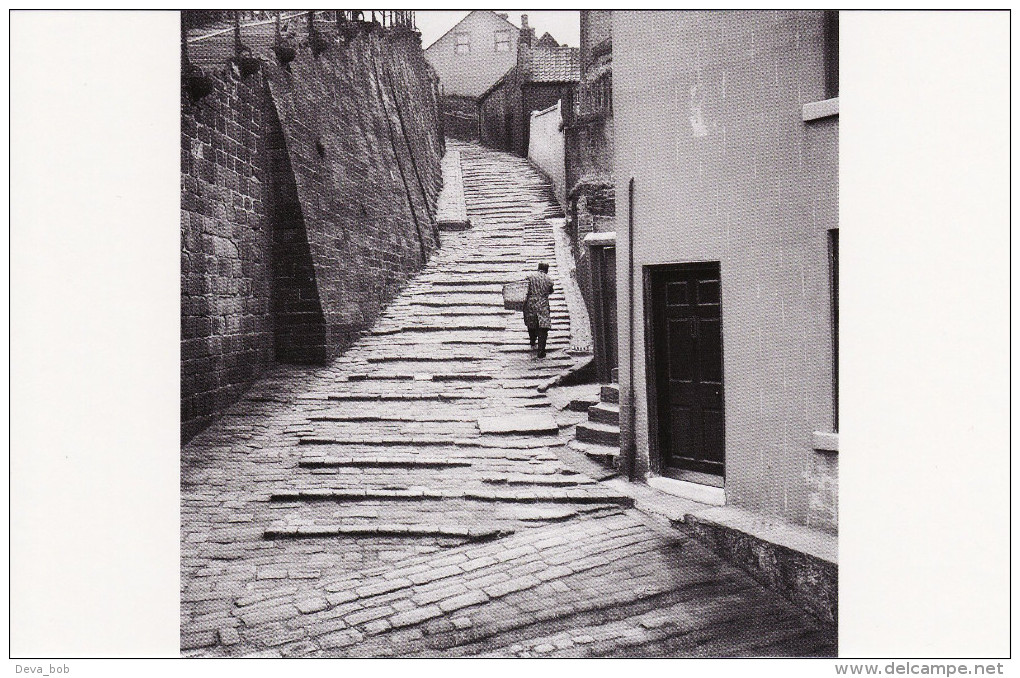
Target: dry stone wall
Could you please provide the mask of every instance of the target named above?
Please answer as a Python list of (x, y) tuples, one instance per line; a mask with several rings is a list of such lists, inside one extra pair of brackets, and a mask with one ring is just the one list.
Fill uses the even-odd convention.
[(434, 214), (442, 180), (440, 161), (443, 154), (437, 80), (423, 57), (417, 33), (353, 22), (338, 42), (316, 57), (304, 46), (286, 69), (266, 54), (259, 72), (242, 78), (229, 68), (210, 75), (211, 92), (197, 101), (182, 94), (182, 303), (182, 437), (189, 438), (232, 403), (272, 362), (322, 363), (332, 359), (373, 323), (383, 307), (439, 246)]

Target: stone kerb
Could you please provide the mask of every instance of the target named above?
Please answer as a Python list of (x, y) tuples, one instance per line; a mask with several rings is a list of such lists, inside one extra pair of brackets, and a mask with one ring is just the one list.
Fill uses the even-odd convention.
[(439, 197), (437, 212), (437, 223), (440, 230), (445, 231), (465, 230), (471, 227), (471, 223), (468, 217), (464, 195), (464, 191), (460, 152), (452, 150), (446, 153), (442, 160), (443, 187)]

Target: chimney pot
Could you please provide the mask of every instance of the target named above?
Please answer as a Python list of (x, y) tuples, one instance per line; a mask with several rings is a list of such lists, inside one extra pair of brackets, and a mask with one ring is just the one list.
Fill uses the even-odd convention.
[(528, 24), (528, 15), (526, 14), (521, 14), (521, 27), (524, 31), (525, 30), (529, 27)]

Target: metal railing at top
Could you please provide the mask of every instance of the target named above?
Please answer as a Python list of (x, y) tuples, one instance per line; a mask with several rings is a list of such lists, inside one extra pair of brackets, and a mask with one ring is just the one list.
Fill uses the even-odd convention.
[(187, 28), (187, 17), (182, 16), (182, 61), (189, 68), (221, 65), (244, 58), (254, 57), (271, 49), (275, 51), (283, 64), (294, 57), (295, 40), (307, 40), (316, 56), (331, 43), (342, 39), (348, 28), (360, 24), (407, 31), (417, 31), (415, 12), (408, 10), (316, 10), (294, 11), (237, 11), (223, 11), (218, 22), (203, 29)]
[[(306, 10), (286, 13), (280, 10), (269, 18), (239, 21), (241, 30), (252, 27), (274, 24), (278, 22), (288, 22), (314, 13), (313, 21), (339, 23), (360, 21), (380, 24), (384, 27), (403, 27), (417, 30), (415, 11), (411, 10)], [(189, 44), (198, 42), (236, 31), (236, 26), (230, 26), (187, 38)]]

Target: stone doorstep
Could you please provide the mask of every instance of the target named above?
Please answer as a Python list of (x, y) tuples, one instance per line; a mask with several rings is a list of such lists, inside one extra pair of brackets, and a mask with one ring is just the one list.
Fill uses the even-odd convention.
[(816, 560), (838, 567), (838, 541), (836, 536), (816, 529), (794, 525), (777, 518), (768, 518), (750, 511), (733, 506), (722, 506), (701, 509), (687, 515), (686, 519), (693, 519), (704, 525), (740, 532), (761, 541), (768, 542), (792, 551), (796, 551)]
[(715, 507), (698, 513), (685, 516), (681, 529), (696, 538), (726, 560), (749, 573), (754, 579), (774, 590), (828, 624), (836, 624), (838, 619), (838, 575), (837, 538), (833, 535), (773, 519), (767, 519), (735, 507)]
[(632, 497), (637, 510), (692, 536), (732, 564), (748, 572), (754, 579), (778, 592), (827, 623), (835, 623), (838, 618), (838, 540), (836, 536), (819, 530), (792, 524), (777, 518), (769, 518), (735, 506), (711, 506), (665, 493), (643, 484), (614, 479), (602, 483), (607, 487)]

